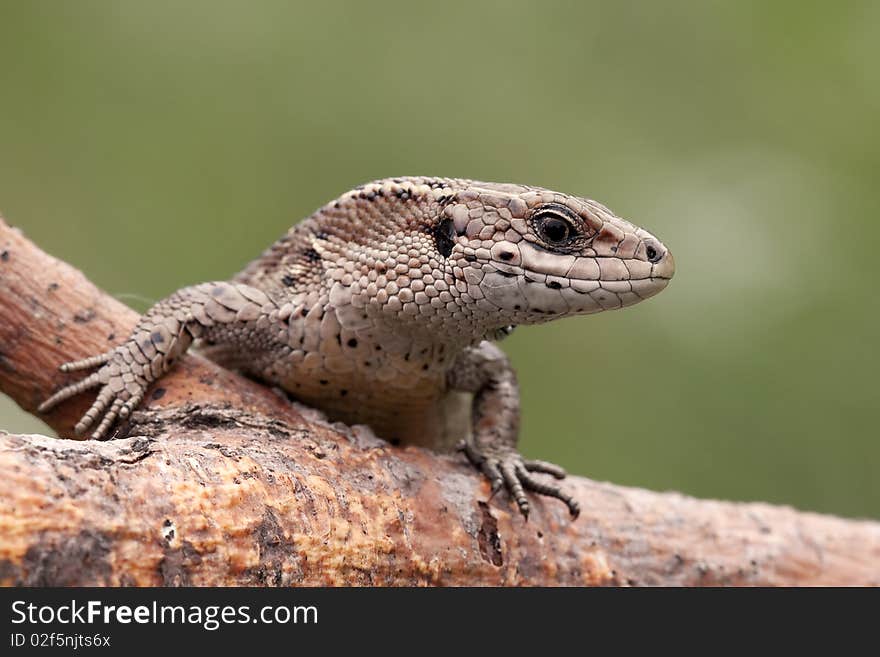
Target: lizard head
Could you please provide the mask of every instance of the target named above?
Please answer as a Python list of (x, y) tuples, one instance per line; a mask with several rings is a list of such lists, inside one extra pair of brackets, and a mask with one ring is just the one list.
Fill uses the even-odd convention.
[(502, 336), (510, 326), (539, 323), (558, 318), (625, 307), (659, 293), (673, 276), (674, 262), (666, 247), (650, 233), (622, 219), (597, 202), (535, 187), (440, 178), (395, 178), (364, 184), (323, 208), (301, 228), (311, 236), (306, 251), (290, 254), (288, 244), (281, 242), (276, 259), (284, 266), (293, 257), (295, 267), (278, 271), (296, 282), (318, 267), (330, 285), (330, 300), (344, 328), (366, 330), (378, 323), (389, 325), (388, 335), (399, 335), (402, 322), (412, 331), (420, 328), (466, 341)]
[(591, 313), (630, 306), (656, 294), (666, 287), (674, 272), (674, 261), (667, 248), (653, 235), (621, 218), (597, 202), (538, 188), (467, 181), (445, 206), (435, 229), (438, 248), (452, 264), (458, 290), (474, 298), (477, 306), (504, 318), (510, 325), (539, 323), (560, 317)]

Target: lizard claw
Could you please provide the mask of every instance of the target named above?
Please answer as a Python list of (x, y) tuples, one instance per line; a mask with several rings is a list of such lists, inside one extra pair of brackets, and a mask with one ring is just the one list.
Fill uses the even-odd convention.
[(462, 449), (472, 464), (481, 470), (491, 484), (490, 500), (502, 488), (506, 488), (516, 503), (521, 514), (528, 520), (530, 506), (526, 490), (558, 499), (566, 504), (573, 519), (578, 517), (580, 510), (579, 502), (557, 485), (540, 480), (530, 473), (537, 472), (549, 474), (558, 479), (565, 478), (565, 471), (557, 465), (541, 461), (524, 460), (516, 450), (510, 447), (496, 448), (480, 448), (468, 443)]
[(144, 367), (126, 357), (123, 348), (90, 358), (63, 364), (59, 369), (63, 372), (69, 372), (101, 366), (98, 370), (80, 381), (65, 386), (43, 402), (38, 408), (38, 412), (45, 413), (64, 401), (80, 393), (93, 388), (100, 387), (97, 398), (73, 429), (77, 435), (84, 435), (93, 425), (98, 424), (91, 435), (92, 439), (101, 440), (118, 418), (127, 418), (142, 400), (151, 380), (147, 377)]

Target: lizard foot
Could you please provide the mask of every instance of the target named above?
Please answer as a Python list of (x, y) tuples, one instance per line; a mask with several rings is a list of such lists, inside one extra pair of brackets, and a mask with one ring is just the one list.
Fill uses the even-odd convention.
[(480, 470), (489, 479), (492, 489), (492, 496), (504, 487), (513, 498), (523, 516), (528, 519), (530, 508), (526, 490), (558, 499), (566, 504), (573, 519), (578, 517), (580, 510), (578, 502), (557, 485), (539, 480), (531, 473), (545, 473), (562, 480), (566, 475), (565, 470), (554, 464), (542, 461), (525, 459), (512, 447), (479, 447), (463, 441), (458, 445), (459, 451), (464, 451), (471, 463)]
[[(123, 346), (100, 355), (61, 365), (60, 370), (64, 373), (100, 367), (97, 371), (78, 382), (65, 386), (42, 403), (37, 410), (43, 414), (62, 402), (82, 392), (100, 386), (100, 391), (95, 401), (75, 427), (75, 433), (82, 436), (100, 417), (100, 421), (90, 437), (94, 439), (101, 439), (114, 422), (119, 418), (127, 418), (142, 400), (152, 377), (148, 378), (145, 374), (145, 366), (133, 360), (129, 350)], [(147, 362), (146, 369), (151, 366)]]

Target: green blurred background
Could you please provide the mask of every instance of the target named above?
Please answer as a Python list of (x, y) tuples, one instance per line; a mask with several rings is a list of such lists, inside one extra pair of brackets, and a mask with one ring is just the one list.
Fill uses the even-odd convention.
[[(311, 210), (361, 182), (391, 175), (424, 174), (537, 184), (597, 199), (660, 236), (676, 256), (677, 277), (662, 295), (635, 308), (518, 330), (504, 345), (520, 372), (524, 405), (523, 450), (594, 478), (709, 497), (770, 501), (852, 516), (880, 516), (877, 323), (880, 318), (877, 265), (880, 254), (880, 3), (696, 2), (295, 3), (291, 2), (0, 2), (0, 210), (46, 250), (80, 267), (97, 283), (139, 310), (185, 284), (228, 277)], [(43, 432), (43, 425), (0, 398), (0, 428)]]

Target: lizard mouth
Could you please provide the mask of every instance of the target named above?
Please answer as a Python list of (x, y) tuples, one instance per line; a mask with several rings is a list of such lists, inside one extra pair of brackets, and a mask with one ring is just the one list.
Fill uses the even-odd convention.
[(613, 276), (602, 276), (602, 265), (598, 264), (594, 267), (595, 275), (589, 275), (594, 272), (574, 271), (572, 266), (563, 272), (559, 269), (544, 271), (515, 266), (503, 262), (491, 260), (485, 262), (492, 266), (500, 276), (511, 279), (522, 278), (535, 283), (545, 283), (552, 288), (564, 287), (567, 283), (573, 285), (577, 282), (614, 283), (626, 281), (670, 281), (674, 274), (674, 269), (664, 267), (656, 271), (652, 268), (646, 268), (643, 275), (632, 275), (632, 270), (625, 264), (632, 263), (644, 265), (642, 261), (634, 259), (630, 260), (611, 257), (600, 256), (589, 259), (597, 263), (604, 260), (624, 264), (624, 269)]
[(638, 259), (626, 259), (610, 256), (586, 257), (570, 261), (546, 260), (547, 266), (538, 270), (495, 260), (487, 261), (492, 270), (484, 273), (481, 286), (488, 301), (514, 315), (516, 323), (534, 323), (570, 315), (588, 314), (630, 306), (656, 295), (667, 286), (674, 272), (671, 255), (654, 264)]

